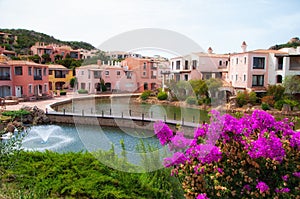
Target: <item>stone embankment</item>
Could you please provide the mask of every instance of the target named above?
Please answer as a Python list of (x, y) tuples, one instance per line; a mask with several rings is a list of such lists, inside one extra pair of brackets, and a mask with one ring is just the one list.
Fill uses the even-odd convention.
[(7, 120), (1, 121), (0, 131), (4, 132), (2, 133), (12, 132), (12, 133), (16, 130), (14, 129), (21, 130), (24, 128), (24, 124), (38, 125), (39, 124), (46, 124), (50, 123), (50, 119), (47, 116), (44, 110), (40, 109), (36, 106), (33, 107), (25, 106), (20, 109), (20, 110), (24, 110), (29, 112), (29, 114), (26, 114), (21, 117), (9, 118)]

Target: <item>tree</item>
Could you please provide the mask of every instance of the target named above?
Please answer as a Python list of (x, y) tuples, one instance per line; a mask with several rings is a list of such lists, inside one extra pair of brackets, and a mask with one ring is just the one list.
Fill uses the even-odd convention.
[(74, 88), (76, 81), (76, 77), (74, 77), (70, 79), (70, 85), (73, 89)]
[(213, 97), (216, 96), (217, 92), (218, 94), (219, 88), (221, 88), (223, 84), (221, 80), (222, 79), (211, 78), (205, 81), (207, 85), (208, 89), (208, 90)]
[(42, 57), (45, 63), (50, 62), (51, 61), (50, 56), (49, 54), (43, 54)]
[(192, 87), (195, 94), (198, 98), (201, 96), (208, 96), (208, 88), (206, 82), (202, 80), (190, 80), (189, 82), (191, 86)]
[(283, 86), (279, 85), (269, 85), (267, 91), (267, 95), (272, 96), (273, 96), (275, 101), (279, 101), (279, 100), (283, 99), (284, 91), (285, 93), (285, 88)]
[(300, 91), (300, 76), (299, 76), (293, 75), (295, 76), (286, 76), (283, 83), (285, 88), (285, 92), (291, 95), (296, 94), (294, 93), (299, 93)]
[(40, 59), (39, 55), (35, 54), (36, 55), (30, 56), (29, 55), (28, 59), (36, 63), (40, 63)]

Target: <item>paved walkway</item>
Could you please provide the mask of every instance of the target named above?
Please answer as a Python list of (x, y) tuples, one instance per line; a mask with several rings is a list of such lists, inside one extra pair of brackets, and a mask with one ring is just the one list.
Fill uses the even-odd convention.
[[(54, 97), (51, 99), (46, 100), (42, 100), (23, 102), (19, 102), (19, 104), (13, 105), (6, 105), (6, 110), (18, 110), (24, 106), (28, 106), (32, 107), (36, 106), (41, 109), (45, 111), (47, 106), (51, 104), (56, 102), (63, 101), (74, 98), (78, 98), (93, 97), (98, 96), (96, 97), (103, 96), (112, 96), (110, 95), (117, 96), (121, 96), (136, 95), (140, 95), (140, 93), (136, 93), (118, 94), (107, 94), (99, 95), (75, 94), (72, 92), (68, 92), (67, 95), (64, 96)], [(1, 106), (0, 108), (1, 110)]]
[(45, 111), (46, 107), (50, 104), (61, 101), (71, 99), (73, 98), (73, 94), (68, 94), (64, 96), (54, 97), (50, 99), (44, 100), (31, 101), (23, 102), (19, 102), (18, 104), (14, 105), (6, 105), (6, 110), (18, 110), (24, 106), (28, 106), (32, 107), (36, 106), (41, 109)]

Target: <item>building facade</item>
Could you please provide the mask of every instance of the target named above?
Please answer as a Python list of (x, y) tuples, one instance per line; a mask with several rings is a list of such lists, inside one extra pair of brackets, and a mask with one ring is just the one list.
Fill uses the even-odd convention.
[(73, 77), (73, 71), (61, 65), (51, 64), (52, 65), (48, 65), (49, 71), (49, 90), (55, 91), (56, 90), (60, 90), (70, 88), (70, 82)]
[(176, 82), (182, 80), (187, 81), (197, 79), (203, 79), (203, 80), (211, 78), (221, 78), (226, 79), (228, 75), (229, 55), (221, 54), (214, 54), (210, 46), (207, 53), (202, 52), (198, 53), (192, 53), (188, 55), (177, 57), (170, 59), (171, 79), (175, 80)]
[(82, 59), (82, 54), (80, 50), (74, 50), (69, 46), (60, 46), (56, 44), (52, 44), (46, 45), (45, 43), (41, 43), (37, 42), (35, 45), (30, 48), (33, 55), (37, 55), (40, 57), (41, 63), (51, 62), (55, 62), (55, 60), (64, 59), (68, 56), (71, 58), (78, 60)]
[(28, 99), (33, 97), (37, 98), (49, 95), (48, 80), (48, 65), (37, 64), (33, 62), (23, 61), (17, 61), (7, 60), (5, 61), (1, 61), (0, 66), (0, 97), (12, 96), (16, 96), (16, 97)]
[(146, 90), (154, 90), (161, 87), (162, 82), (160, 78), (161, 76), (159, 73), (159, 66), (161, 62), (157, 61), (153, 58), (139, 58), (129, 57), (127, 58), (121, 62), (121, 66), (131, 71), (135, 74), (136, 78), (136, 82), (137, 92), (142, 92)]
[(76, 75), (77, 83), (76, 88), (79, 90), (87, 90), (89, 94), (101, 93), (103, 90), (101, 83), (105, 85), (106, 91), (113, 92), (135, 92), (137, 88), (136, 83), (136, 77), (135, 73), (127, 68), (119, 65), (100, 65), (95, 64), (83, 66), (76, 68)]

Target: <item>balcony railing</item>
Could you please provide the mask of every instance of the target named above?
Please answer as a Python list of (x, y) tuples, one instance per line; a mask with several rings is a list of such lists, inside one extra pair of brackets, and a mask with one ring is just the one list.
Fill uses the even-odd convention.
[(158, 77), (156, 76), (151, 76), (151, 79), (156, 79)]
[(34, 76), (34, 80), (42, 80), (42, 76)]
[(10, 76), (1, 76), (0, 74), (0, 80), (10, 80)]
[(55, 78), (66, 78), (66, 75), (55, 75)]

